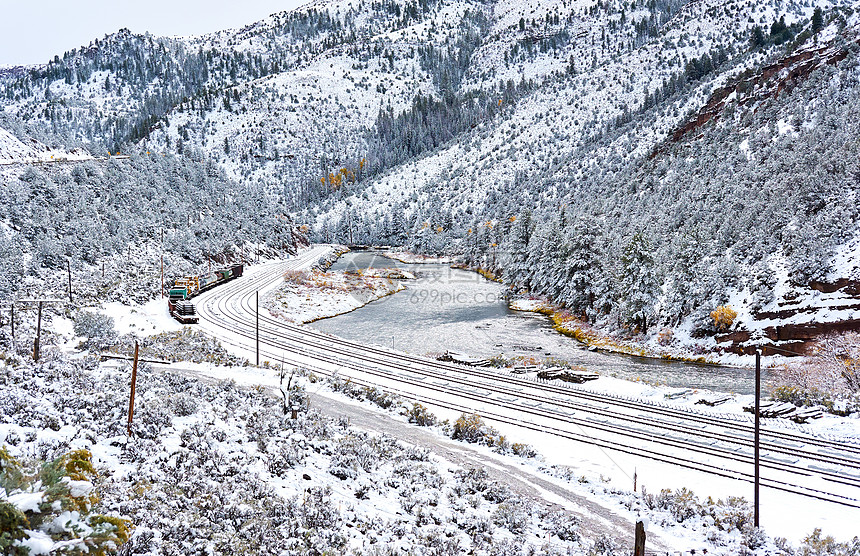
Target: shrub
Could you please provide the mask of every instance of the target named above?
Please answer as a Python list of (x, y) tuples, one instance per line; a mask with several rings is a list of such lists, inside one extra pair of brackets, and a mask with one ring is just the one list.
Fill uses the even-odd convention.
[(30, 529), (30, 524), (23, 512), (11, 504), (6, 502), (0, 502), (0, 551), (4, 554), (13, 556), (24, 555), (28, 553), (27, 549), (20, 546), (20, 542), (26, 538), (25, 531)]
[(102, 314), (86, 311), (80, 311), (76, 316), (74, 320), (74, 331), (76, 335), (88, 338), (83, 344), (87, 349), (103, 349), (115, 335), (114, 322), (113, 318)]
[(283, 276), (285, 284), (286, 283), (297, 285), (304, 285), (308, 283), (310, 279), (309, 273), (305, 271), (289, 270), (284, 272)]
[[(26, 550), (19, 544), (33, 531), (38, 531), (49, 536), (57, 549), (66, 544), (64, 553), (76, 555), (83, 554), (103, 555), (114, 551), (121, 545), (128, 541), (130, 522), (124, 519), (90, 513), (97, 500), (92, 482), (96, 475), (89, 450), (73, 450), (43, 465), (36, 473), (28, 473), (3, 447), (0, 451), (0, 482), (8, 495), (25, 492), (42, 495), (37, 511), (32, 508), (18, 508), (8, 503), (0, 503), (0, 546), (5, 554), (27, 554)], [(62, 515), (65, 522), (61, 528), (56, 526)], [(76, 544), (68, 544), (71, 539), (76, 539)]]
[(734, 321), (737, 316), (737, 312), (727, 305), (719, 306), (709, 314), (713, 320), (715, 328), (720, 331), (724, 331), (731, 327)]
[(518, 498), (511, 498), (498, 505), (493, 515), (493, 522), (497, 525), (505, 528), (515, 534), (524, 532), (528, 524), (531, 509), (525, 500)]
[(753, 521), (753, 511), (749, 502), (744, 497), (728, 497), (725, 501), (721, 500), (714, 504), (708, 504), (708, 512), (714, 520), (714, 524), (719, 530), (730, 531), (736, 529), (741, 531)]
[(364, 387), (362, 390), (363, 395), (367, 400), (384, 409), (388, 409), (398, 402), (399, 398), (397, 395), (389, 393), (375, 387)]
[(615, 542), (610, 538), (604, 535), (599, 536), (592, 547), (588, 552), (589, 556), (613, 556), (619, 552)]
[(676, 521), (681, 522), (702, 512), (702, 508), (697, 498), (693, 492), (685, 488), (681, 488), (673, 492), (669, 489), (662, 489), (658, 495), (650, 495), (643, 488), (643, 499), (646, 505), (650, 509), (659, 509), (668, 511)]
[(299, 514), (302, 523), (305, 528), (311, 530), (325, 528), (332, 528), (336, 527), (340, 519), (340, 513), (331, 503), (331, 496), (332, 492), (331, 487), (310, 487), (304, 495), (301, 505)]
[(513, 443), (510, 448), (512, 452), (516, 455), (520, 457), (529, 458), (533, 458), (537, 456), (537, 452), (534, 448), (527, 444), (521, 443)]
[(580, 518), (564, 511), (553, 511), (544, 518), (545, 522), (549, 531), (563, 541), (578, 541), (580, 538), (579, 530), (581, 522)]
[(470, 468), (472, 469), (456, 471), (455, 476), (459, 481), (454, 488), (455, 493), (459, 496), (467, 494), (474, 494), (485, 491), (489, 485), (489, 480), (487, 471), (482, 468)]
[(432, 426), (436, 424), (437, 420), (434, 414), (430, 413), (426, 407), (419, 403), (413, 403), (412, 408), (407, 412), (408, 421), (419, 426)]
[(462, 413), (455, 423), (452, 438), (456, 440), (463, 440), (470, 443), (486, 443), (487, 427), (482, 418), (477, 413), (469, 414)]
[(798, 556), (853, 556), (860, 553), (860, 538), (855, 536), (852, 540), (842, 543), (836, 542), (833, 537), (829, 536), (821, 538), (821, 529), (817, 528), (810, 535), (805, 538), (797, 553)]

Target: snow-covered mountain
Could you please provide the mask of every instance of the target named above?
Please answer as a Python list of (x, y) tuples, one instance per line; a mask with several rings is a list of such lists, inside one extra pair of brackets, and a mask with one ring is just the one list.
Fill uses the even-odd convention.
[[(231, 179), (285, 201), (299, 220), (312, 226), (318, 238), (356, 243), (408, 244), (412, 249), (455, 252), (474, 266), (490, 267), (510, 283), (546, 295), (589, 317), (646, 331), (670, 326), (687, 335), (713, 334), (710, 311), (730, 303), (740, 313), (733, 331), (779, 337), (764, 314), (779, 312), (782, 293), (813, 292), (809, 285), (855, 279), (838, 273), (836, 259), (849, 257), (857, 227), (855, 145), (850, 140), (857, 87), (858, 3), (852, 0), (760, 3), (749, 0), (552, 1), (393, 0), (358, 2), (316, 2), (242, 28), (186, 39), (164, 39), (122, 31), (37, 67), (0, 76), (0, 100), (5, 114), (73, 148), (83, 146), (96, 156), (127, 149), (216, 161)], [(839, 320), (859, 320), (854, 300), (839, 305), (848, 310)]]

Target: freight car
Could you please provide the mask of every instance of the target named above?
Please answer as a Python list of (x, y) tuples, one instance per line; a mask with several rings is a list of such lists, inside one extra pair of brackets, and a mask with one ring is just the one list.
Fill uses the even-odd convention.
[(237, 264), (202, 275), (186, 277), (176, 280), (173, 285), (168, 291), (168, 308), (170, 313), (175, 319), (184, 324), (198, 323), (198, 319), (193, 303), (188, 300), (201, 293), (242, 275), (244, 269), (243, 265)]

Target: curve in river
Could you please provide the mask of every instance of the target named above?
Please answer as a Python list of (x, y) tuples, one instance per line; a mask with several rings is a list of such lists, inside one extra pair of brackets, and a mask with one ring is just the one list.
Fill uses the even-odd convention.
[(355, 341), (385, 345), (416, 354), (436, 354), (451, 350), (479, 357), (489, 357), (500, 354), (541, 358), (553, 357), (606, 375), (629, 379), (637, 378), (678, 387), (698, 388), (747, 394), (754, 392), (754, 374), (753, 370), (677, 362), (590, 351), (574, 340), (557, 333), (545, 315), (510, 310), (502, 296), (506, 288), (475, 273), (437, 264), (404, 264), (371, 252), (350, 252), (341, 257), (330, 269), (336, 270), (397, 267), (415, 274), (417, 279), (405, 281), (406, 290), (371, 303), (353, 312), (314, 322), (312, 327)]

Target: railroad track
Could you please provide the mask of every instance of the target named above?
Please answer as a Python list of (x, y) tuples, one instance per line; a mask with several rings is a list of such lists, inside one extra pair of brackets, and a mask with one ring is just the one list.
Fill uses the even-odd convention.
[[(327, 377), (336, 372), (360, 385), (378, 386), (411, 399), (457, 411), (477, 412), (486, 418), (621, 452), (738, 480), (752, 481), (752, 422), (748, 416), (692, 410), (526, 379), (497, 371), (450, 364), (374, 346), (365, 346), (260, 313), (261, 356), (268, 360), (303, 366)], [(762, 428), (762, 485), (860, 509), (860, 445), (805, 434), (797, 427), (776, 427)], [(246, 349), (255, 343), (255, 294), (276, 286), (283, 271), (301, 268), (326, 253), (321, 247), (290, 260), (274, 264), (200, 296), (197, 304), (202, 326), (225, 342)]]

